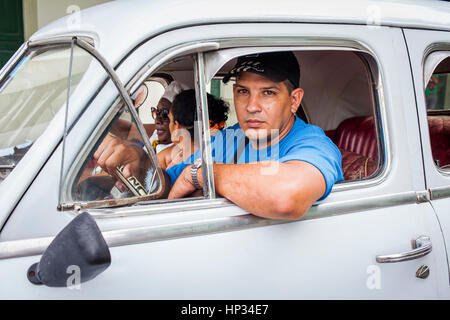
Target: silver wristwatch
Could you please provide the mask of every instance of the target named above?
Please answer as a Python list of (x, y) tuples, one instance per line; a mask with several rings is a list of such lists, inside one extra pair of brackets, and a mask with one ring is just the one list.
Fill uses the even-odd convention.
[(202, 163), (202, 159), (201, 158), (197, 158), (193, 163), (191, 167), (191, 177), (194, 185), (196, 189), (204, 189), (198, 184), (197, 173), (198, 169), (201, 167)]

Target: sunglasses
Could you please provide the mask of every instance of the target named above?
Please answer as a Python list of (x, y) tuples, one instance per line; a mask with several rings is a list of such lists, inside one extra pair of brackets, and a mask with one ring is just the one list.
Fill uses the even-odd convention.
[(157, 117), (161, 119), (161, 120), (165, 122), (169, 122), (170, 120), (168, 116), (170, 110), (164, 109), (159, 110), (154, 107), (151, 108), (152, 117), (156, 120)]

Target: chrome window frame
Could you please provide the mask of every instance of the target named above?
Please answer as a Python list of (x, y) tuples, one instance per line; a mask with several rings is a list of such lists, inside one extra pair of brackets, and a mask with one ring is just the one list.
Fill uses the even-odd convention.
[[(425, 50), (422, 58), (421, 67), (422, 79), (424, 74), (425, 68), (425, 64), (428, 57), (431, 53), (438, 51), (450, 51), (450, 44), (443, 42), (437, 42), (439, 43), (434, 43), (428, 46)], [(433, 187), (428, 190), (430, 196), (430, 200), (435, 200), (442, 199), (450, 197), (450, 186), (441, 186), (439, 187)], [(433, 166), (440, 175), (446, 179), (450, 178), (450, 170), (445, 171), (440, 169), (433, 160)], [(430, 144), (430, 147), (428, 151), (431, 159), (433, 159), (432, 154), (431, 142), (431, 138), (429, 129), (428, 122), (427, 123), (428, 140)], [(424, 100), (425, 110), (427, 112), (425, 102)], [(423, 153), (426, 150), (422, 150)], [(425, 91), (425, 88), (422, 90)], [(427, 116), (426, 112), (425, 116)]]
[[(143, 138), (144, 144), (148, 150), (151, 150), (149, 139), (136, 111), (131, 100), (130, 96), (121, 82), (114, 70), (98, 51), (94, 48), (92, 39), (83, 37), (72, 36), (58, 37), (42, 40), (28, 42), (28, 48), (44, 47), (58, 45), (69, 45), (72, 43), (88, 53), (102, 66), (108, 77), (107, 81), (111, 80), (118, 91), (119, 96), (113, 104), (116, 108), (122, 100), (136, 122), (137, 128)], [(71, 164), (59, 190), (63, 193), (61, 200), (57, 207), (60, 211), (75, 209), (83, 209), (104, 204), (104, 201), (78, 202), (63, 202), (67, 199), (71, 199), (68, 196), (70, 181), (73, 176), (74, 167), (78, 166), (77, 157)], [(123, 205), (139, 201), (134, 198), (129, 198), (132, 200), (127, 199), (109, 200), (109, 203), (113, 205)], [(141, 198), (144, 199), (157, 197), (164, 191), (161, 183), (158, 190), (153, 194)], [(160, 167), (156, 165), (156, 170), (155, 174), (159, 177), (160, 181), (163, 181), (163, 175)], [(152, 163), (157, 163), (156, 155), (149, 153)]]
[[(193, 60), (204, 50), (217, 49), (216, 43), (197, 43), (199, 42), (175, 47), (168, 50), (163, 51), (144, 65), (128, 84), (124, 86), (128, 93), (135, 92), (143, 82), (161, 66), (172, 61), (176, 57), (192, 55)], [(148, 196), (136, 197), (114, 200), (102, 200), (85, 202), (79, 201), (67, 201), (59, 206), (59, 209), (63, 211), (73, 210), (77, 213), (87, 209), (95, 216), (100, 212), (110, 213), (115, 208), (130, 205), (138, 206), (162, 203), (184, 203), (183, 199), (162, 199), (158, 200), (158, 196)], [(70, 166), (63, 183), (64, 199), (71, 199), (70, 190), (76, 175), (82, 167), (83, 161), (91, 150), (92, 147), (110, 123), (120, 109), (120, 93), (119, 96), (113, 103), (90, 136), (86, 143)], [(205, 196), (189, 198), (189, 200), (205, 200), (206, 196), (212, 199), (211, 192), (214, 188), (209, 187), (211, 184), (208, 172), (212, 172), (211, 167), (213, 162), (204, 162), (205, 177), (204, 192)], [(207, 108), (202, 108), (206, 100), (198, 99), (198, 105), (201, 109), (200, 113), (202, 117), (207, 116)], [(196, 92), (206, 95), (206, 91), (203, 85), (198, 85), (201, 83), (196, 79)], [(205, 131), (209, 140), (202, 139), (202, 147), (206, 149), (210, 141), (209, 129)], [(71, 41), (73, 37), (64, 37), (52, 42), (60, 42)], [(145, 142), (149, 141), (148, 136), (141, 133)], [(203, 71), (202, 69), (197, 72), (197, 77), (201, 77)], [(138, 116), (135, 120), (139, 124), (138, 129), (142, 124)], [(109, 217), (118, 216), (115, 214), (108, 214)], [(203, 68), (201, 64), (197, 64), (199, 68)], [(151, 64), (156, 59), (157, 63)], [(157, 165), (158, 170), (162, 169)], [(196, 67), (194, 63), (193, 71)], [(144, 67), (152, 66), (148, 68)]]
[[(450, 51), (450, 43), (434, 43), (426, 48), (423, 56), (422, 63), (422, 67), (421, 71), (423, 75), (425, 72), (425, 65), (428, 57), (431, 53), (439, 51)], [(441, 198), (450, 196), (450, 186), (448, 187), (443, 187), (436, 189), (432, 189), (432, 193), (434, 191), (437, 197), (438, 194), (440, 199)], [(434, 166), (439, 173), (446, 178), (450, 177), (450, 170), (443, 170), (439, 167), (433, 162)], [(431, 138), (430, 132), (428, 126), (428, 140), (430, 141), (430, 145), (431, 159), (432, 157)], [(427, 114), (424, 116), (428, 116), (428, 110), (426, 110)], [(450, 57), (450, 54), (449, 54), (446, 59)], [(426, 101), (424, 101), (425, 106), (426, 108)], [(442, 62), (441, 61), (436, 67)], [(425, 86), (424, 92), (426, 88)]]
[(365, 61), (368, 74), (372, 77), (372, 93), (375, 100), (373, 105), (375, 129), (377, 137), (377, 154), (379, 158), (379, 166), (373, 177), (356, 181), (347, 181), (336, 184), (333, 188), (332, 192), (370, 187), (381, 184), (387, 177), (392, 165), (392, 158), (388, 126), (386, 125), (387, 121), (387, 113), (384, 96), (383, 83), (383, 76), (379, 67), (380, 63), (374, 52), (362, 42), (345, 39), (341, 40), (331, 39), (321, 39), (313, 38), (305, 40), (306, 37), (293, 38), (289, 37), (285, 39), (278, 37), (274, 38), (268, 37), (263, 39), (246, 38), (224, 39), (214, 39), (214, 41), (220, 44), (220, 49), (239, 47), (284, 47), (288, 50), (321, 50), (349, 51), (368, 54), (376, 65), (374, 67), (369, 61)]

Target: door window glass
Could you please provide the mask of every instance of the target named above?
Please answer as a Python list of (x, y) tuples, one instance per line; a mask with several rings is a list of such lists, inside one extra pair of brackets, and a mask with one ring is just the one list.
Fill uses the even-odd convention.
[(427, 83), (424, 92), (427, 111), (427, 120), (429, 128), (432, 155), (436, 166), (441, 170), (450, 172), (450, 57), (447, 57), (438, 64)]
[[(23, 56), (15, 67), (4, 79), (0, 91), (0, 182), (5, 179), (48, 126), (56, 114), (65, 104), (67, 97), (67, 89), (69, 73), (70, 53), (70, 46), (36, 48), (29, 51)], [(74, 56), (71, 83), (73, 92), (85, 73), (92, 59), (90, 55), (79, 48), (74, 48)]]
[[(144, 141), (137, 124), (126, 107), (122, 106), (107, 130), (106, 129), (90, 152), (76, 178), (72, 190), (72, 200), (78, 202), (121, 199), (146, 196), (157, 193), (161, 184), (156, 173), (156, 169), (149, 156), (149, 152), (145, 147)], [(114, 161), (114, 157), (121, 160), (113, 167), (109, 162)]]
[[(196, 111), (197, 105), (194, 87), (194, 74), (192, 57), (188, 56), (167, 64), (143, 81), (136, 91), (132, 93), (131, 98), (137, 111), (137, 120), (122, 101), (117, 102), (109, 109), (111, 114), (103, 125), (92, 134), (90, 141), (82, 152), (86, 156), (78, 158), (73, 166), (66, 199), (73, 203), (88, 207), (98, 207), (122, 205), (149, 200), (166, 198), (173, 182), (165, 170), (174, 166), (191, 157), (194, 152), (199, 150), (200, 140), (195, 124), (198, 120)], [(150, 151), (146, 146), (145, 139), (138, 129), (141, 125), (149, 140)], [(201, 190), (190, 195), (190, 197), (203, 197)], [(183, 93), (184, 99), (176, 98)]]

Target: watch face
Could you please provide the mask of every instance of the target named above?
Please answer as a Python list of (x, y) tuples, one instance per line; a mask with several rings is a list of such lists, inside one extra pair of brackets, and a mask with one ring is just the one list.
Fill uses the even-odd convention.
[(195, 166), (200, 166), (202, 164), (202, 160), (203, 159), (199, 158), (195, 160), (194, 163)]

